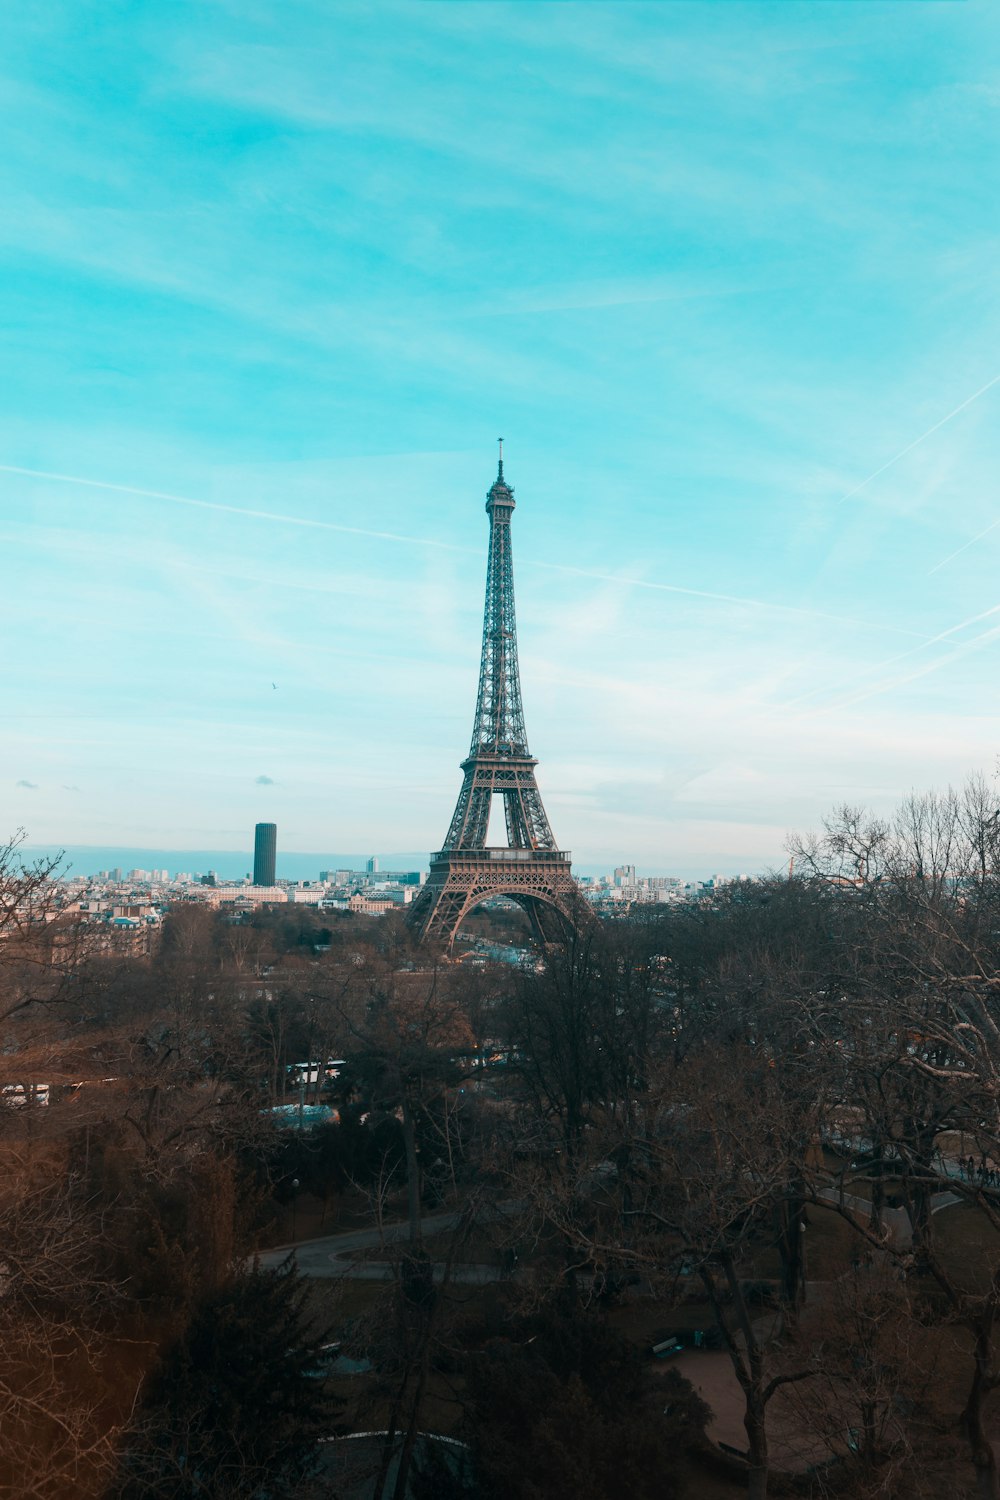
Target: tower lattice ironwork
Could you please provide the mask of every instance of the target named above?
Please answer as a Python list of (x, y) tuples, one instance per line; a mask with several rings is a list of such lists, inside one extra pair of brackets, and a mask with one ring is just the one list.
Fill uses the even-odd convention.
[[(498, 474), (486, 497), (490, 534), (481, 664), (475, 719), (469, 756), (462, 762), (463, 783), (442, 851), (432, 856), (428, 882), (410, 909), (410, 922), (420, 936), (452, 941), (466, 913), (492, 896), (507, 895), (526, 910), (536, 938), (547, 942), (580, 925), (584, 906), (571, 872), (570, 854), (557, 849), (535, 777), (536, 759), (529, 753), (521, 696), (517, 648), (510, 520), (515, 504), (513, 489), (505, 482), (501, 439)], [(494, 797), (502, 797), (508, 845), (494, 848), (487, 843)]]

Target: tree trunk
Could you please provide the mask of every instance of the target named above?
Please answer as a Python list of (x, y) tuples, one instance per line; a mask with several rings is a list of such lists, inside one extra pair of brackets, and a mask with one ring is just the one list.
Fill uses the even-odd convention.
[(751, 1465), (748, 1476), (748, 1486), (747, 1493), (750, 1500), (766, 1500), (768, 1485), (768, 1466), (766, 1458), (762, 1466)]
[(403, 1129), (407, 1167), (407, 1194), (410, 1244), (414, 1246), (419, 1245), (421, 1240), (420, 1185), (419, 1178), (419, 1167), (416, 1148), (415, 1127), (411, 1104), (408, 1095), (404, 1092), (402, 1101)]
[(400, 1457), (396, 1482), (393, 1493), (393, 1500), (405, 1500), (416, 1441), (419, 1435), (419, 1420), (428, 1374), (430, 1345), (429, 1336), (429, 1328), (424, 1327), (422, 1335), (423, 1345), (417, 1385), (412, 1402), (404, 1441)]
[(913, 1250), (924, 1257), (929, 1252), (931, 1243), (931, 1225), (930, 1192), (925, 1182), (919, 1182), (911, 1188), (909, 1195), (909, 1208), (912, 1230)]
[(907, 1120), (907, 1129), (914, 1142), (909, 1172), (904, 1180), (904, 1184), (912, 1229), (913, 1250), (921, 1257), (926, 1257), (931, 1251), (932, 1232), (930, 1199), (933, 1170), (933, 1133), (929, 1135)]
[(373, 1488), (372, 1493), (376, 1500), (384, 1500), (384, 1493), (394, 1452), (396, 1435), (398, 1430), (399, 1413), (404, 1388), (400, 1387), (394, 1394), (382, 1447), (382, 1451), (379, 1468)]
[(885, 1191), (884, 1170), (885, 1164), (882, 1143), (877, 1141), (873, 1149), (872, 1172), (872, 1189), (870, 1225), (874, 1233), (881, 1234), (883, 1227), (883, 1213), (885, 1201)]
[[(743, 1420), (748, 1442), (748, 1495), (751, 1500), (766, 1500), (769, 1477), (769, 1460), (765, 1420), (766, 1404), (764, 1397), (764, 1355), (754, 1333), (751, 1317), (737, 1277), (731, 1255), (721, 1257), (728, 1286), (744, 1343), (744, 1352), (741, 1358), (734, 1338), (730, 1335), (726, 1340), (734, 1371), (744, 1394), (745, 1408)], [(718, 1323), (725, 1336), (726, 1328), (718, 1298), (711, 1289), (713, 1284), (706, 1272), (702, 1275), (709, 1293)]]
[(781, 1262), (780, 1295), (786, 1326), (793, 1328), (805, 1297), (805, 1249), (802, 1222), (804, 1199), (800, 1183), (790, 1184), (788, 1196), (778, 1204), (778, 1228), (777, 1245)]
[(748, 1494), (751, 1500), (766, 1500), (769, 1476), (769, 1459), (765, 1420), (765, 1408), (763, 1398), (761, 1360), (759, 1351), (749, 1351), (750, 1384), (745, 1390), (746, 1407), (744, 1424), (748, 1440), (748, 1461), (749, 1465)]
[(981, 1500), (1000, 1500), (1000, 1482), (993, 1448), (985, 1433), (982, 1417), (984, 1401), (992, 1386), (986, 1374), (989, 1361), (989, 1335), (981, 1328), (976, 1332), (975, 1365), (967, 1401), (960, 1420), (969, 1442), (971, 1460), (975, 1471), (977, 1492)]

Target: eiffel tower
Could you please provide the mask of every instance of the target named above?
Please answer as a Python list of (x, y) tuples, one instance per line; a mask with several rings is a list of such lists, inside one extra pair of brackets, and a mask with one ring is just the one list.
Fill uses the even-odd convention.
[[(570, 854), (557, 849), (535, 778), (536, 761), (528, 750), (521, 696), (517, 650), (510, 521), (515, 504), (513, 490), (504, 480), (501, 438), (498, 474), (485, 500), (490, 532), (481, 664), (476, 712), (469, 756), (462, 763), (464, 780), (442, 850), (431, 857), (428, 882), (409, 910), (409, 921), (419, 937), (452, 942), (466, 913), (492, 896), (512, 897), (526, 911), (535, 939), (542, 943), (556, 941), (580, 927), (588, 912), (571, 873)], [(493, 797), (503, 798), (508, 846), (494, 847), (486, 845)]]

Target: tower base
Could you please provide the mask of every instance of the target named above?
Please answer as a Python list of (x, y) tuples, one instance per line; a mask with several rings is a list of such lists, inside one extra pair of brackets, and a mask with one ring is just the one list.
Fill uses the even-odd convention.
[(561, 851), (500, 848), (443, 851), (431, 857), (429, 877), (422, 891), (409, 908), (408, 921), (419, 940), (436, 940), (451, 945), (467, 912), (494, 896), (507, 896), (521, 905), (528, 915), (536, 940), (542, 943), (557, 941), (580, 929), (591, 914), (573, 878), (569, 854)]

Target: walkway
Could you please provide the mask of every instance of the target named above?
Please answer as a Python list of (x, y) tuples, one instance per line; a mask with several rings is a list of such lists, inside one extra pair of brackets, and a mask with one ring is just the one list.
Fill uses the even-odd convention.
[[(910, 1217), (906, 1207), (891, 1207), (883, 1205), (881, 1212), (882, 1219), (894, 1249), (906, 1251), (912, 1247), (913, 1231)], [(852, 1215), (859, 1219), (870, 1219), (872, 1211), (871, 1200), (846, 1193), (842, 1194), (836, 1188), (825, 1188), (818, 1193), (819, 1200), (836, 1206), (842, 1203)], [(965, 1201), (964, 1197), (949, 1190), (931, 1195), (930, 1210), (932, 1215), (943, 1209)]]
[[(293, 1253), (299, 1272), (315, 1278), (336, 1279), (347, 1278), (380, 1281), (394, 1280), (395, 1270), (391, 1260), (351, 1259), (356, 1253), (400, 1245), (409, 1239), (409, 1222), (403, 1221), (377, 1229), (349, 1231), (341, 1234), (276, 1247), (260, 1254), (259, 1263), (264, 1267), (275, 1267)], [(508, 1278), (499, 1264), (473, 1264), (457, 1262), (451, 1266), (450, 1278), (453, 1283), (482, 1285)], [(431, 1236), (457, 1228), (463, 1216), (458, 1211), (423, 1217), (420, 1228), (425, 1236)], [(513, 1211), (515, 1206), (505, 1204), (492, 1211), (490, 1217), (498, 1217)], [(443, 1279), (445, 1262), (434, 1262), (435, 1280)]]

